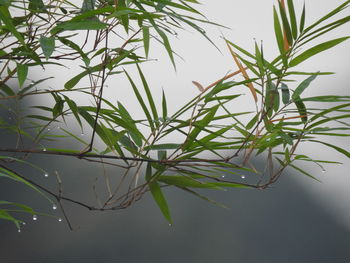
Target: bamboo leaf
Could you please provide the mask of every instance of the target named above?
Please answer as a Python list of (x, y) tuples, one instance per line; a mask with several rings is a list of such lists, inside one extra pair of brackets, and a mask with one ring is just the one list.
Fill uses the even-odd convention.
[(281, 83), (282, 97), (282, 101), (284, 104), (288, 104), (290, 101), (290, 93), (289, 89), (287, 85), (283, 83)]
[(163, 89), (162, 94), (162, 115), (164, 122), (167, 118), (167, 104), (166, 97)]
[(28, 70), (28, 65), (24, 64), (18, 64), (17, 62), (17, 73), (19, 85), (19, 86), (21, 89), (24, 83), (27, 78)]
[(274, 18), (274, 27), (275, 35), (280, 53), (281, 54), (284, 65), (288, 64), (287, 63), (285, 55), (284, 42), (283, 32), (282, 31), (281, 26), (276, 9), (274, 6), (273, 10)]
[(300, 27), (299, 29), (301, 34), (304, 30), (305, 23), (305, 19), (306, 11), (305, 2), (304, 2), (302, 14), (300, 20)]
[(296, 66), (297, 65), (315, 55), (322, 52), (327, 50), (341, 43), (350, 38), (350, 37), (343, 37), (341, 38), (340, 38), (328, 41), (317, 45), (307, 50), (301, 54), (290, 61), (289, 66), (292, 67)]
[(16, 29), (12, 22), (13, 20), (7, 6), (0, 6), (0, 20), (2, 20), (6, 26), (8, 30), (12, 33), (23, 46), (25, 46), (24, 38), (23, 37)]
[(301, 83), (295, 90), (292, 96), (292, 98), (293, 100), (300, 99), (300, 96), (305, 89), (309, 87), (310, 83), (318, 76), (316, 75), (312, 75), (306, 79), (302, 82)]
[(146, 175), (146, 179), (148, 182), (149, 188), (153, 197), (153, 198), (157, 204), (166, 220), (172, 225), (172, 221), (169, 208), (160, 186), (158, 182), (153, 178), (156, 178), (156, 176), (152, 176), (152, 168), (151, 163), (147, 163)]
[(149, 27), (144, 26), (142, 27), (143, 35), (143, 39), (144, 47), (146, 58), (148, 58), (149, 51), (150, 35), (149, 31)]
[(52, 54), (55, 48), (55, 38), (53, 37), (49, 37), (41, 36), (40, 40), (40, 45), (43, 52), (47, 60), (49, 59), (49, 58)]
[(188, 136), (185, 142), (182, 147), (184, 151), (189, 148), (190, 148), (192, 144), (196, 139), (199, 134), (213, 119), (219, 107), (219, 105), (215, 105), (212, 109), (211, 108), (205, 117), (201, 120), (196, 122), (195, 128), (192, 131)]
[(306, 106), (305, 105), (300, 98), (295, 98), (294, 101), (295, 104), (301, 117), (302, 122), (305, 123), (306, 123), (308, 119), (307, 114)]
[(153, 98), (151, 91), (143, 73), (141, 70), (141, 69), (137, 63), (137, 66), (138, 70), (142, 81), (144, 89), (146, 93), (149, 104), (152, 112), (153, 118), (154, 120), (158, 120), (158, 114), (156, 106), (154, 101)]
[(293, 0), (287, 0), (289, 14), (291, 27), (292, 33), (294, 39), (297, 39), (298, 33), (296, 17), (296, 15), (294, 7)]
[[(242, 73), (246, 81), (250, 80), (250, 79), (245, 69), (240, 62), (237, 57), (237, 56), (227, 41), (226, 40), (227, 47), (228, 47), (231, 54), (236, 64)], [(257, 94), (253, 85), (252, 82), (248, 82), (247, 85), (250, 90), (250, 91), (252, 94), (255, 102), (257, 102), (258, 101)]]
[[(290, 47), (293, 43), (293, 37), (291, 31), (291, 29), (286, 13), (284, 6), (283, 8), (281, 3), (279, 0), (279, 8), (282, 20), (282, 21), (284, 32), (287, 38), (288, 44)], [(286, 51), (285, 49), (284, 51)]]
[[(144, 114), (145, 114), (149, 124), (152, 131), (154, 131), (155, 127), (154, 128), (154, 123), (149, 111), (141, 95), (132, 79), (126, 71), (124, 69), (125, 74), (126, 74), (129, 81), (131, 85), (135, 95), (140, 105), (143, 110)], [(131, 119), (130, 115), (129, 116)]]

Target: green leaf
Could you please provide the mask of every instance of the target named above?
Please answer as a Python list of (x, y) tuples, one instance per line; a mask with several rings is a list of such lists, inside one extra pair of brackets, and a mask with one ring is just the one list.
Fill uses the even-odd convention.
[(144, 47), (146, 58), (148, 58), (149, 51), (150, 35), (149, 31), (149, 27), (145, 26), (142, 27), (143, 35), (143, 39)]
[(2, 219), (6, 220), (11, 221), (16, 225), (17, 229), (20, 229), (20, 223), (23, 221), (19, 220), (18, 220), (12, 216), (6, 211), (2, 209), (0, 209), (0, 219)]
[(297, 39), (298, 33), (296, 18), (296, 15), (294, 7), (293, 0), (287, 0), (288, 7), (290, 20), (291, 27), (292, 33), (294, 39)]
[(59, 40), (64, 44), (77, 51), (80, 55), (85, 63), (86, 66), (88, 66), (90, 62), (90, 60), (87, 56), (85, 52), (83, 52), (79, 46), (73, 42), (67, 39), (62, 37), (58, 37)]
[(211, 108), (205, 117), (201, 120), (198, 121), (193, 124), (195, 127), (186, 139), (185, 143), (183, 145), (183, 149), (184, 151), (189, 148), (190, 148), (192, 144), (196, 139), (199, 134), (204, 128), (208, 126), (208, 125), (213, 119), (219, 107), (219, 105), (215, 105), (212, 109)]
[(276, 9), (275, 10), (275, 6), (273, 9), (274, 19), (274, 25), (275, 35), (280, 53), (282, 57), (283, 63), (286, 64), (285, 52), (284, 47), (284, 42), (283, 33), (281, 27), (281, 26)]
[(82, 13), (93, 10), (94, 9), (96, 0), (84, 0), (81, 10)]
[(290, 61), (289, 66), (292, 67), (296, 66), (297, 65), (315, 55), (322, 52), (327, 50), (341, 43), (350, 38), (350, 37), (343, 37), (341, 38), (340, 38), (328, 41), (317, 45), (307, 50), (301, 54)]
[(221, 188), (212, 183), (204, 182), (202, 182), (186, 176), (160, 176), (158, 180), (169, 185), (174, 185), (180, 187), (199, 188), (215, 189), (219, 189)]
[(336, 8), (318, 20), (310, 26), (304, 30), (307, 32), (311, 30), (313, 28), (320, 24), (324, 21), (332, 17), (340, 12), (346, 8), (347, 8), (350, 2), (349, 0), (347, 1), (346, 1)]
[(146, 105), (141, 95), (132, 79), (126, 71), (124, 71), (127, 76), (128, 79), (131, 85), (135, 95), (144, 113), (145, 114), (151, 129), (153, 131), (155, 130), (154, 123), (154, 122)]
[(172, 225), (172, 221), (170, 213), (167, 202), (164, 196), (160, 186), (158, 182), (155, 180), (156, 176), (152, 176), (152, 167), (150, 161), (147, 165), (146, 174), (146, 179), (148, 182), (149, 188), (154, 199), (164, 216), (167, 221)]
[(81, 128), (82, 128), (82, 124), (80, 119), (79, 114), (78, 108), (76, 104), (73, 100), (69, 99), (68, 97), (63, 95), (64, 98), (72, 112), (74, 116), (78, 122)]
[(163, 89), (162, 94), (162, 115), (164, 122), (167, 118), (167, 104), (166, 97)]
[(303, 32), (305, 24), (305, 12), (306, 12), (305, 8), (306, 10), (305, 6), (305, 2), (304, 2), (302, 14), (300, 20), (300, 27), (299, 29), (301, 34)]
[(292, 164), (289, 164), (289, 166), (290, 166), (296, 170), (310, 178), (319, 182), (321, 182), (320, 180), (313, 176), (309, 173), (297, 166)]
[[(134, 120), (133, 120), (131, 116), (125, 107), (119, 102), (118, 101), (118, 106), (119, 112), (123, 120), (127, 123), (133, 128), (131, 129), (133, 130), (129, 131), (131, 137), (137, 146), (141, 147), (142, 145), (142, 135), (138, 130)], [(138, 132), (133, 132), (136, 131)]]
[(294, 102), (297, 108), (300, 115), (302, 116), (301, 119), (303, 123), (306, 123), (308, 119), (307, 114), (307, 112), (305, 104), (302, 102), (300, 98), (296, 98), (295, 97)]
[(17, 62), (17, 72), (18, 80), (20, 88), (22, 88), (22, 87), (24, 83), (27, 78), (28, 70), (28, 65), (24, 64), (18, 64)]
[(178, 149), (181, 145), (182, 144), (168, 143), (164, 143), (166, 144), (161, 144), (151, 145), (144, 147), (144, 150), (148, 151), (149, 150), (165, 150)]
[(40, 44), (43, 52), (47, 60), (48, 60), (51, 55), (53, 52), (55, 48), (55, 38), (53, 37), (47, 37), (41, 36), (40, 40)]
[(15, 181), (20, 182), (24, 184), (41, 195), (51, 203), (53, 203), (54, 202), (41, 191), (35, 186), (31, 183), (26, 180), (15, 173), (5, 168), (1, 167), (0, 168), (0, 176), (3, 176), (11, 179)]
[(23, 46), (25, 46), (24, 38), (23, 37), (16, 29), (12, 22), (13, 20), (9, 11), (7, 7), (5, 6), (0, 6), (0, 20), (2, 20), (6, 26), (8, 30), (12, 33)]
[(286, 14), (285, 10), (282, 6), (281, 2), (279, 1), (278, 0), (280, 12), (282, 20), (283, 28), (289, 44), (291, 46), (293, 43), (293, 37), (291, 32), (291, 28)]
[(302, 82), (301, 83), (295, 90), (292, 96), (292, 98), (293, 100), (300, 99), (300, 96), (305, 89), (309, 87), (310, 83), (318, 76), (316, 75), (312, 75), (306, 79)]
[(249, 122), (246, 126), (246, 129), (249, 130), (257, 123), (259, 115), (259, 113), (255, 115)]
[(290, 101), (290, 93), (289, 89), (287, 85), (283, 83), (281, 83), (282, 97), (282, 101), (284, 104), (288, 104)]
[(29, 10), (34, 11), (43, 11), (45, 10), (45, 6), (42, 0), (29, 0), (29, 7), (28, 5)]
[(7, 85), (3, 83), (0, 85), (0, 90), (4, 92), (6, 95), (10, 96), (14, 96), (15, 94), (15, 92)]
[(109, 25), (96, 20), (86, 20), (84, 21), (69, 21), (58, 24), (58, 25), (50, 31), (52, 32), (50, 33), (55, 34), (60, 31), (65, 31), (84, 30), (100, 30), (104, 29)]

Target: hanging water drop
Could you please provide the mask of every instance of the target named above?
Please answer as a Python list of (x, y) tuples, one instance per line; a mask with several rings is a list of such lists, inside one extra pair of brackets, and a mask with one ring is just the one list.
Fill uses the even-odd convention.
[(47, 131), (50, 131), (52, 129), (48, 128)]
[(86, 135), (82, 132), (81, 135), (82, 136)]
[(48, 149), (44, 148), (41, 150), (45, 151)]
[(22, 222), (22, 225), (26, 225), (26, 222)]
[(62, 218), (58, 218), (58, 221), (61, 222), (62, 222)]
[(246, 178), (245, 175), (242, 175), (241, 178), (244, 179)]
[(61, 129), (61, 127), (59, 126), (57, 126), (57, 129)]
[(18, 229), (18, 233), (22, 232), (21, 231), (21, 229)]
[(45, 174), (44, 174), (45, 179), (46, 178), (50, 175), (46, 172)]
[(55, 210), (57, 209), (57, 206), (54, 204), (53, 203), (52, 209)]
[(38, 218), (37, 215), (33, 215), (33, 219), (35, 222)]
[(225, 175), (220, 176), (223, 178), (225, 178)]
[(169, 223), (169, 227), (173, 226), (171, 225), (173, 224)]
[(322, 173), (326, 173), (326, 170), (324, 169), (322, 169)]

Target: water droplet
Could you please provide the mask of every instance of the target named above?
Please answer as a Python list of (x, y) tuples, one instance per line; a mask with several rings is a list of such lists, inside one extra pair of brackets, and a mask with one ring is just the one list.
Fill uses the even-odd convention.
[(21, 231), (21, 229), (18, 229), (18, 233), (22, 232)]
[(323, 168), (322, 173), (325, 173), (327, 171), (324, 169)]
[(61, 129), (61, 127), (59, 126), (57, 126), (57, 129)]
[(33, 215), (33, 219), (35, 222), (38, 218), (37, 215)]
[(84, 136), (86, 134), (82, 133), (81, 132), (81, 136)]
[(26, 222), (22, 222), (22, 225), (26, 225)]
[(169, 223), (169, 227), (173, 226), (171, 225), (173, 224)]
[(44, 148), (41, 150), (45, 151), (48, 149)]
[(56, 210), (57, 208), (58, 207), (54, 204), (52, 207), (53, 210)]
[(50, 131), (52, 129), (48, 128), (47, 131)]
[(247, 177), (244, 175), (242, 175), (241, 178), (244, 179)]
[(45, 179), (46, 178), (50, 175), (46, 172), (45, 174), (44, 174)]
[(220, 176), (223, 178), (225, 178), (225, 175)]
[(62, 218), (58, 218), (58, 221), (61, 222), (62, 222)]

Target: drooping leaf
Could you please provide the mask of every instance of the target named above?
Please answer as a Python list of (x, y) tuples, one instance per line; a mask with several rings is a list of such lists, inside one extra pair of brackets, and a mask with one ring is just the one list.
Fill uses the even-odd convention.
[(24, 64), (18, 64), (17, 62), (17, 73), (19, 85), (19, 86), (21, 89), (24, 83), (27, 78), (28, 72), (28, 65)]
[(152, 176), (152, 167), (150, 161), (147, 165), (146, 174), (146, 179), (148, 183), (153, 198), (157, 204), (166, 220), (172, 225), (172, 221), (169, 208), (166, 200), (159, 184), (155, 178), (157, 176)]
[(40, 41), (41, 48), (47, 60), (49, 59), (49, 58), (52, 54), (55, 48), (55, 38), (53, 37), (49, 37), (41, 36)]
[(144, 47), (146, 58), (148, 57), (149, 51), (150, 38), (149, 27), (145, 26), (142, 27), (143, 35), (143, 39)]
[(288, 104), (290, 101), (290, 92), (288, 87), (285, 83), (281, 83), (282, 98), (282, 102), (285, 104)]

